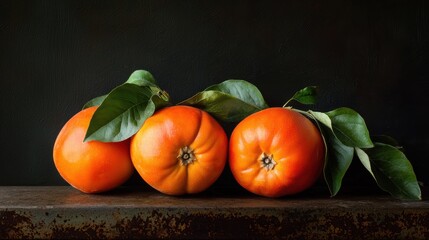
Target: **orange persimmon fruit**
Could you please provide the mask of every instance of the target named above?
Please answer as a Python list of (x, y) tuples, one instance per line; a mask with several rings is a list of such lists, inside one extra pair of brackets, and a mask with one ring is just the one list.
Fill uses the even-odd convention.
[(159, 110), (146, 120), (142, 127), (131, 139), (131, 156), (133, 165), (144, 181), (157, 190), (165, 194), (172, 195), (195, 194), (203, 191), (210, 187), (218, 178), (221, 174), (226, 164), (228, 141), (226, 134), (223, 128), (213, 117), (203, 110), (194, 107), (177, 105), (163, 108)]
[(132, 164), (129, 150), (130, 144), (130, 140), (118, 142), (104, 142), (94, 141), (84, 142), (84, 138), (91, 119), (97, 107), (91, 107), (80, 111), (67, 121), (57, 136), (54, 144), (53, 153), (53, 157), (55, 166), (62, 178), (69, 184), (75, 188), (85, 193), (98, 193), (111, 190), (122, 184), (130, 178), (134, 171), (134, 168)]
[(229, 144), (229, 165), (234, 177), (243, 188), (255, 194), (268, 197), (279, 197), (294, 194), (305, 190), (314, 184), (321, 174), (324, 165), (325, 147), (321, 134), (316, 126), (306, 117), (292, 109), (271, 107), (252, 114), (243, 119), (232, 131)]

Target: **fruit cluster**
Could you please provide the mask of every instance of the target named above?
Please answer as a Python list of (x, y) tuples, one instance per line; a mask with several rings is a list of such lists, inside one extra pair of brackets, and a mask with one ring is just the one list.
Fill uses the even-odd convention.
[[(299, 91), (282, 107), (269, 107), (256, 87), (245, 80), (228, 80), (210, 87), (175, 105), (170, 102), (168, 93), (158, 87), (152, 75), (146, 70), (136, 70), (128, 80), (105, 95), (91, 100), (63, 126), (56, 139), (53, 149), (53, 158), (56, 168), (63, 179), (76, 189), (86, 193), (98, 193), (111, 190), (125, 183), (136, 170), (143, 180), (156, 190), (169, 195), (195, 194), (206, 190), (218, 179), (227, 164), (237, 182), (245, 189), (255, 194), (268, 197), (279, 197), (298, 193), (310, 188), (322, 174), (333, 197), (341, 188), (341, 181), (355, 155), (372, 175), (380, 188), (401, 199), (421, 199), (420, 189), (412, 167), (399, 146), (392, 138), (385, 136), (370, 136), (362, 117), (350, 108), (340, 108), (326, 113), (309, 110), (304, 111), (287, 106), (292, 99), (306, 105), (316, 101), (316, 87), (307, 87)], [(229, 138), (218, 121), (237, 122)]]

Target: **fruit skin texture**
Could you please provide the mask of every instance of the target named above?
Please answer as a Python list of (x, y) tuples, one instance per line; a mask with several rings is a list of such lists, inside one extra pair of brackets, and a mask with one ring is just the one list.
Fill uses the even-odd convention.
[(58, 135), (54, 144), (53, 155), (55, 166), (62, 178), (72, 186), (77, 189), (85, 193), (99, 193), (114, 189), (130, 178), (134, 171), (130, 156), (129, 150), (130, 140), (126, 140), (121, 142), (103, 142), (95, 141), (83, 142), (88, 127), (92, 116), (98, 107), (90, 107), (79, 112), (69, 119), (63, 127)]
[[(324, 164), (324, 155), (325, 149), (322, 137), (317, 127), (308, 119), (296, 111), (289, 109), (273, 107), (265, 109), (248, 116), (239, 123), (234, 129), (231, 135), (229, 150), (229, 164), (234, 177), (241, 186), (251, 192), (262, 196), (271, 197), (279, 197), (294, 194), (305, 190), (315, 183), (322, 171)], [(271, 156), (274, 161), (270, 161)]]
[(163, 108), (147, 119), (140, 130), (134, 135), (131, 141), (131, 156), (135, 168), (145, 182), (160, 192), (170, 195), (175, 195), (192, 194), (204, 191), (216, 181), (221, 174), (226, 163), (228, 140), (225, 131), (213, 117), (204, 111), (193, 107), (180, 105)]

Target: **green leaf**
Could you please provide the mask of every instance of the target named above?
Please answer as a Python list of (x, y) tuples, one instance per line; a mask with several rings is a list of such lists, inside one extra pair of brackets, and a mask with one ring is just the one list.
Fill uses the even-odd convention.
[(421, 191), (412, 166), (405, 154), (393, 146), (386, 144), (376, 142), (373, 148), (365, 149), (355, 148), (357, 154), (360, 160), (367, 170), (371, 173), (379, 187), (383, 190), (390, 193), (393, 196), (400, 199), (421, 200)]
[(293, 97), (289, 100), (288, 101), (285, 105), (292, 100), (295, 100), (303, 104), (315, 104), (317, 101), (317, 87), (315, 86), (308, 86), (296, 92)]
[(372, 173), (371, 163), (369, 159), (369, 157), (365, 152), (365, 151), (357, 147), (355, 147), (355, 150), (356, 154), (363, 165), (374, 178), (375, 180), (376, 178), (373, 172)]
[(331, 193), (331, 196), (335, 196), (339, 191), (341, 187), (342, 181), (353, 159), (354, 152), (352, 147), (347, 146), (343, 144), (335, 137), (331, 131), (324, 131), (329, 133), (324, 135), (326, 139), (328, 146), (328, 157), (325, 163), (324, 170), (324, 176)]
[(140, 128), (146, 119), (152, 115), (155, 111), (155, 110), (168, 104), (169, 103), (157, 95), (153, 94), (152, 90), (148, 86), (143, 87), (129, 83), (124, 83), (111, 91), (106, 98), (98, 108), (91, 119), (90, 124), (85, 137), (85, 141), (96, 140), (104, 142), (116, 142), (125, 140), (135, 134)]
[(253, 105), (261, 109), (268, 107), (262, 95), (257, 87), (250, 83), (244, 80), (237, 80), (231, 79), (233, 80), (227, 80), (221, 83), (209, 87), (205, 90), (209, 90), (218, 91), (224, 93), (239, 99), (248, 104)]
[(97, 106), (101, 105), (104, 100), (107, 96), (107, 94), (105, 95), (94, 98), (86, 103), (83, 107), (82, 109), (85, 109), (90, 107)]
[[(145, 70), (137, 70), (133, 72), (125, 83), (128, 83), (133, 84), (139, 86), (147, 86), (151, 87), (152, 92), (156, 93), (160, 91), (159, 87), (156, 85), (156, 81), (151, 73)], [(107, 93), (106, 95), (100, 96), (93, 99), (87, 102), (83, 107), (83, 109), (85, 109), (93, 106), (97, 106), (101, 105), (101, 104), (108, 95)]]
[(365, 123), (364, 119), (355, 111), (349, 108), (343, 107), (331, 111), (326, 113), (331, 120), (332, 126), (333, 131), (336, 137), (344, 144), (351, 147), (370, 148), (374, 146), (370, 138), (369, 132)]
[(128, 83), (143, 87), (144, 86), (150, 87), (152, 93), (161, 96), (161, 98), (165, 100), (165, 101), (169, 101), (169, 97), (168, 93), (160, 89), (156, 83), (155, 79), (151, 73), (145, 70), (136, 70), (131, 74), (129, 78), (125, 83)]
[(310, 115), (312, 115), (314, 119), (323, 124), (323, 125), (318, 124), (322, 134), (325, 140), (327, 155), (325, 160), (324, 171), (323, 169), (325, 181), (329, 189), (331, 196), (335, 196), (339, 191), (341, 187), (343, 177), (344, 177), (353, 159), (354, 152), (352, 147), (347, 146), (342, 143), (334, 134), (332, 128), (332, 124), (330, 119), (327, 114), (320, 112), (314, 112), (309, 110)]
[(157, 87), (156, 84), (156, 82), (152, 74), (149, 72), (145, 70), (135, 70), (130, 76), (126, 83), (134, 84), (140, 86), (146, 86)]
[(330, 129), (332, 129), (332, 124), (331, 120), (327, 114), (322, 112), (317, 112), (310, 110), (307, 111), (316, 119), (316, 120), (320, 122), (324, 125)]
[(232, 122), (236, 122), (241, 120), (252, 113), (256, 112), (268, 107), (260, 91), (252, 84), (243, 80), (226, 80), (226, 81), (209, 87), (203, 91), (196, 94), (190, 98), (178, 103), (182, 105), (188, 105), (196, 107), (206, 111), (222, 121)]
[(375, 136), (371, 136), (371, 140), (375, 142), (377, 142), (387, 144), (395, 147), (402, 151), (403, 151), (403, 147), (401, 146), (400, 145), (398, 141), (392, 137), (387, 135), (373, 135)]

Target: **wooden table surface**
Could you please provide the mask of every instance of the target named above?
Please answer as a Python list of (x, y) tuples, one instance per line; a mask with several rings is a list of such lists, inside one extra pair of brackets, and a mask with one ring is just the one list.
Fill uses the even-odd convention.
[(342, 195), (331, 198), (325, 194), (308, 194), (274, 199), (261, 197), (249, 194), (218, 194), (213, 192), (191, 196), (174, 197), (133, 186), (119, 188), (112, 192), (101, 194), (84, 194), (68, 186), (43, 186), (30, 187), (0, 186), (0, 238), (29, 238), (122, 239), (126, 238), (173, 239), (181, 238), (190, 239), (362, 239), (429, 239), (429, 200), (415, 201), (400, 201), (383, 194), (367, 195)]

